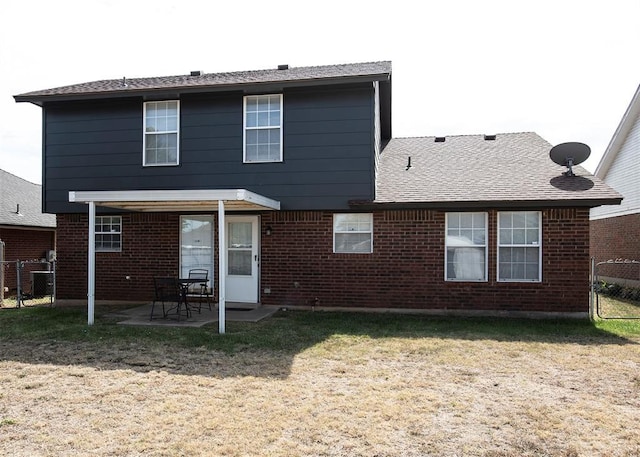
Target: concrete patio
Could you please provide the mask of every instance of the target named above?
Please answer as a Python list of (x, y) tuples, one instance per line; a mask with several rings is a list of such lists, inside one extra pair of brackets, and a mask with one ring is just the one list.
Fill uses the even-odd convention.
[[(201, 312), (198, 312), (198, 306), (192, 306), (191, 316), (187, 317), (183, 313), (178, 321), (176, 314), (171, 314), (166, 318), (162, 318), (162, 306), (157, 304), (154, 311), (154, 318), (150, 321), (151, 308), (153, 304), (149, 303), (134, 308), (124, 309), (109, 313), (109, 317), (122, 318), (117, 323), (123, 325), (159, 326), (198, 327), (218, 322), (219, 312), (218, 308), (213, 305), (211, 311), (206, 304), (203, 304)], [(252, 306), (242, 303), (227, 303), (226, 308), (226, 322), (257, 322), (274, 314), (279, 309), (276, 307)]]

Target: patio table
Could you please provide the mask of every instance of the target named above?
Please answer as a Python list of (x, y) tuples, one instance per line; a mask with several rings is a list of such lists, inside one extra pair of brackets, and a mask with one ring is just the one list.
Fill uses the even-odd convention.
[(185, 308), (187, 312), (187, 317), (190, 317), (191, 310), (188, 303), (188, 293), (189, 287), (193, 284), (202, 282), (202, 279), (196, 278), (177, 278), (177, 281), (180, 287), (181, 293), (182, 302), (184, 303)]

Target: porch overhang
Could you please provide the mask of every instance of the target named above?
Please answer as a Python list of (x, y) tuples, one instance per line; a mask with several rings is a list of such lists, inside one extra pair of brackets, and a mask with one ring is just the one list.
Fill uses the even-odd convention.
[[(217, 206), (218, 224), (218, 246), (222, 253), (226, 250), (225, 211), (260, 211), (280, 209), (280, 202), (244, 189), (200, 189), (196, 190), (142, 190), (120, 191), (69, 191), (69, 202), (88, 204), (88, 256), (87, 281), (88, 325), (94, 324), (95, 302), (95, 242), (95, 218), (97, 205), (131, 211), (152, 212), (171, 212), (210, 211)], [(218, 255), (219, 334), (225, 333), (225, 275), (219, 273), (226, 271), (226, 255)]]
[(76, 203), (91, 203), (100, 206), (132, 211), (149, 212), (196, 211), (207, 211), (217, 207), (219, 201), (225, 201), (225, 211), (249, 211), (280, 210), (280, 202), (244, 189), (198, 189), (194, 190), (141, 190), (119, 191), (69, 191), (69, 202)]

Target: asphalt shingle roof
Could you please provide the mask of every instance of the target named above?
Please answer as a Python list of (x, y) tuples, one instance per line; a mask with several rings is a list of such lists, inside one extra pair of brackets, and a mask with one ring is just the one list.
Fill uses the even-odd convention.
[[(497, 134), (494, 140), (485, 140), (485, 135), (448, 136), (444, 142), (436, 142), (435, 137), (397, 138), (390, 140), (380, 156), (375, 203), (417, 203), (458, 205), (482, 202), (499, 204), (549, 202), (566, 203), (570, 201), (579, 205), (588, 205), (594, 202), (620, 199), (621, 195), (579, 166), (572, 167), (576, 176), (570, 177), (561, 174), (567, 169), (554, 163), (549, 159), (550, 144), (534, 132)], [(411, 167), (407, 168), (409, 157), (411, 158)]]
[(51, 214), (42, 213), (42, 187), (38, 185), (25, 180), (3, 170), (0, 170), (0, 225), (6, 225), (28, 227), (35, 227), (56, 228), (56, 219), (55, 215)]
[(178, 89), (210, 89), (270, 83), (310, 82), (316, 80), (339, 79), (345, 79), (361, 77), (369, 77), (373, 80), (388, 78), (391, 71), (391, 62), (387, 61), (375, 62), (289, 68), (202, 74), (197, 76), (185, 75), (141, 78), (102, 80), (30, 92), (14, 96), (17, 101), (32, 101), (54, 96), (84, 96), (116, 93), (124, 95), (142, 91)]

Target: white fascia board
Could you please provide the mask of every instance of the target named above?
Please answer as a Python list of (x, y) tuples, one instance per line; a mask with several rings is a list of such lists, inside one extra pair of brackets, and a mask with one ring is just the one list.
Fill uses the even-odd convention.
[(280, 202), (258, 194), (252, 192), (245, 189), (237, 189), (237, 200), (245, 201), (253, 203), (261, 206), (270, 208), (276, 210), (280, 210)]
[(245, 201), (276, 210), (280, 210), (280, 202), (243, 189), (197, 189), (193, 190), (143, 190), (121, 191), (69, 191), (69, 202), (84, 203), (92, 202), (97, 203), (136, 202), (170, 202), (193, 201)]

